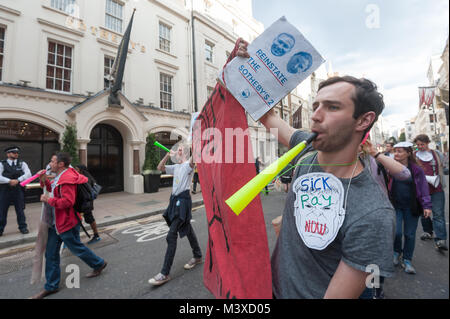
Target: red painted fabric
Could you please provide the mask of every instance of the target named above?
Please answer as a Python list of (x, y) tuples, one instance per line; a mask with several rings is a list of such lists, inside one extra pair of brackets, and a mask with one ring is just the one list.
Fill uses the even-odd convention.
[[(209, 237), (204, 272), (204, 284), (216, 298), (272, 298), (272, 291), (270, 257), (266, 230), (260, 197), (256, 197), (238, 217), (224, 201), (256, 175), (256, 171), (249, 134), (245, 139), (244, 147), (239, 143), (238, 148), (241, 152), (236, 159), (236, 139), (225, 138), (226, 134), (225, 128), (239, 128), (244, 131), (248, 128), (245, 111), (236, 99), (225, 89), (217, 84), (212, 94), (203, 108), (193, 128), (193, 152), (194, 160), (197, 164), (199, 177), (207, 216)], [(227, 63), (237, 54), (238, 42), (235, 47)], [(234, 153), (233, 162), (229, 164), (231, 148)], [(244, 163), (236, 163), (243, 154)]]

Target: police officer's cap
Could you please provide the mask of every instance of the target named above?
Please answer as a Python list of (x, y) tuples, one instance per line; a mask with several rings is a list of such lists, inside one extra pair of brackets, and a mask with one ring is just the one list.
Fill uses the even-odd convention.
[(20, 150), (21, 149), (17, 146), (13, 146), (9, 147), (4, 150), (6, 152), (4, 153), (15, 152), (19, 152)]

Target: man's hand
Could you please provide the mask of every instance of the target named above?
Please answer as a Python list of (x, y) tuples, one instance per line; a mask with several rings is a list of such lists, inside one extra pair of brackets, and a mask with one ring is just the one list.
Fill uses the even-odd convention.
[(240, 37), (239, 49), (238, 47), (237, 56), (238, 56), (246, 58), (250, 58), (250, 54), (249, 56), (247, 49), (249, 43), (241, 38)]
[(10, 186), (13, 186), (14, 187), (18, 185), (19, 183), (20, 182), (16, 179), (13, 179), (9, 181)]
[(424, 209), (424, 217), (427, 218), (431, 217), (432, 213), (432, 210), (430, 209)]
[(41, 194), (40, 201), (43, 202), (48, 203), (49, 196), (48, 198), (48, 196), (43, 194), (42, 196)]

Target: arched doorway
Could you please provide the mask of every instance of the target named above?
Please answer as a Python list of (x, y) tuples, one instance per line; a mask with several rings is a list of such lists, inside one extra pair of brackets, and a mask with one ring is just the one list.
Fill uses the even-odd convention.
[[(59, 134), (43, 126), (31, 122), (15, 120), (6, 120), (2, 119), (0, 122), (0, 145), (1, 159), (7, 159), (3, 151), (6, 147), (15, 145), (21, 148), (19, 158), (26, 162), (32, 174), (34, 174), (41, 169), (45, 168), (50, 161), (52, 153), (60, 150), (59, 138)], [(31, 185), (33, 188), (28, 188), (25, 192), (25, 202), (36, 202), (40, 200), (40, 195), (42, 192), (39, 185)]]
[(124, 191), (123, 162), (123, 140), (119, 131), (112, 126), (105, 124), (97, 124), (92, 130), (90, 136), (90, 142), (87, 147), (87, 165), (90, 172), (96, 180), (98, 184), (102, 186), (102, 193)]

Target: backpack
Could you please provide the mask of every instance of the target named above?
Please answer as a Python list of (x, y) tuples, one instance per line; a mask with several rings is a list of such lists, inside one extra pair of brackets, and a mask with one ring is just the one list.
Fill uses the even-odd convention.
[[(91, 237), (86, 230), (77, 214), (81, 212), (89, 212), (93, 210), (93, 200), (97, 197), (95, 192), (91, 185), (87, 182), (82, 184), (77, 184), (76, 197), (75, 203), (73, 206), (75, 215), (81, 227), (88, 237), (89, 238)], [(61, 195), (61, 187), (59, 184), (59, 191)]]
[(89, 212), (93, 210), (93, 202), (97, 196), (92, 186), (87, 182), (86, 183), (77, 185), (76, 199), (75, 203), (73, 207), (76, 212)]

